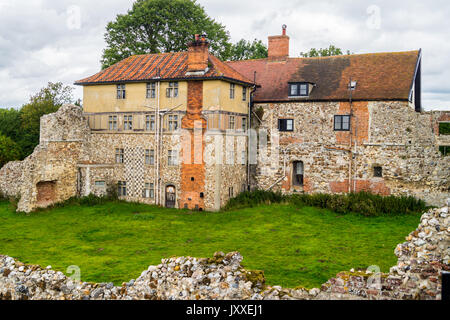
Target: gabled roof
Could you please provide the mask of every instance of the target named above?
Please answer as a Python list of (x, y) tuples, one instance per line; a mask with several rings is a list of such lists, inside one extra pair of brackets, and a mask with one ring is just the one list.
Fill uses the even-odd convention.
[(420, 59), (420, 51), (411, 51), (409, 52), (384, 53), (349, 55), (314, 58), (289, 58), (282, 61), (275, 61), (271, 59), (261, 59), (242, 61), (230, 61), (226, 63), (248, 78), (253, 79), (256, 70), (256, 81), (261, 87), (256, 90), (254, 100), (258, 102), (281, 101), (291, 101), (295, 99), (288, 98), (288, 82), (307, 82), (316, 84), (308, 98), (297, 98), (295, 100), (319, 101), (343, 101), (349, 99), (349, 93), (348, 86), (350, 79), (357, 81), (357, 88), (352, 93), (354, 100), (408, 100), (413, 82), (415, 78), (416, 67)]
[(188, 52), (178, 52), (176, 53), (168, 53), (137, 55), (131, 56), (96, 74), (90, 77), (76, 81), (74, 85), (90, 85), (150, 81), (159, 76), (160, 80), (219, 79), (246, 84), (252, 85), (253, 82), (213, 55), (209, 54), (209, 70), (202, 76), (194, 75), (186, 76)]

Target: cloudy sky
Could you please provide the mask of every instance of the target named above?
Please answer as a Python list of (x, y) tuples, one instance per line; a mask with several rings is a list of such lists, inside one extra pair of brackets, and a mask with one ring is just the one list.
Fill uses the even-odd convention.
[[(209, 15), (226, 26), (234, 42), (242, 38), (250, 40), (256, 38), (267, 42), (267, 36), (280, 34), (282, 24), (286, 24), (291, 38), (291, 57), (298, 57), (299, 53), (313, 47), (326, 47), (331, 43), (343, 49), (358, 53), (415, 50), (423, 48), (423, 96), (425, 109), (450, 109), (450, 4), (447, 0), (371, 1), (339, 0), (308, 1), (300, 0), (197, 0), (204, 7)], [(19, 107), (28, 100), (30, 96), (51, 81), (61, 81), (70, 86), (74, 81), (99, 72), (102, 51), (105, 46), (103, 38), (107, 22), (114, 20), (117, 14), (126, 12), (132, 6), (133, 0), (0, 0), (0, 107)], [(82, 89), (76, 86), (75, 97), (82, 98)]]

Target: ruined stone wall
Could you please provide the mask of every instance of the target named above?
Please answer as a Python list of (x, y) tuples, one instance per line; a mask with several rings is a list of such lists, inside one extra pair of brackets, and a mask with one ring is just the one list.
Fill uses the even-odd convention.
[(29, 212), (40, 207), (45, 207), (54, 203), (60, 202), (77, 195), (77, 164), (83, 157), (84, 144), (89, 136), (90, 130), (80, 107), (69, 105), (64, 105), (55, 113), (43, 116), (40, 125), (41, 129), (40, 144), (35, 148), (34, 152), (21, 163), (22, 174), (18, 197), (19, 195), (18, 211)]
[(20, 187), (23, 181), (23, 162), (19, 161), (15, 161), (5, 164), (0, 170), (0, 194), (6, 197), (20, 197)]
[(253, 271), (244, 269), (241, 264), (243, 257), (237, 252), (226, 254), (219, 252), (212, 258), (202, 258), (182, 257), (163, 259), (159, 266), (151, 266), (137, 278), (119, 286), (109, 283), (94, 284), (68, 278), (61, 272), (52, 270), (51, 266), (44, 269), (35, 265), (27, 265), (7, 256), (0, 256), (0, 300), (171, 300), (204, 300), (219, 299), (234, 300), (360, 300), (364, 299), (389, 300), (440, 300), (442, 292), (442, 271), (450, 271), (450, 220), (448, 205), (442, 208), (430, 210), (422, 216), (420, 224), (416, 230), (406, 237), (406, 242), (398, 245), (394, 252), (398, 257), (398, 263), (390, 269), (389, 274), (384, 274), (373, 268), (365, 270), (342, 272), (318, 288), (308, 290), (300, 288), (294, 289), (266, 286), (263, 271)]
[[(450, 196), (449, 187), (450, 167), (448, 161), (439, 151), (439, 146), (447, 137), (437, 135), (435, 128), (437, 121), (446, 117), (446, 113), (439, 112), (421, 113), (414, 112), (406, 102), (355, 102), (352, 107), (355, 117), (352, 121), (351, 132), (334, 131), (334, 116), (349, 114), (350, 110), (349, 103), (339, 102), (317, 102), (299, 103), (286, 103), (258, 104), (255, 109), (262, 108), (264, 112), (259, 129), (268, 131), (268, 157), (259, 156), (254, 179), (258, 188), (280, 190), (284, 192), (311, 192), (338, 193), (352, 191), (368, 191), (381, 194), (412, 195), (422, 198), (432, 205), (440, 206)], [(275, 132), (278, 126), (278, 119), (294, 119), (294, 132), (279, 132), (279, 149), (273, 148)], [(301, 188), (292, 185), (293, 161), (304, 161), (304, 184)], [(374, 177), (374, 169), (377, 165), (383, 168), (383, 178)]]

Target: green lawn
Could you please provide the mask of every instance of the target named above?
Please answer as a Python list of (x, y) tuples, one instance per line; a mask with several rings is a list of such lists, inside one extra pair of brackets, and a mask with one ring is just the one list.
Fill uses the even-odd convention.
[(317, 287), (341, 271), (377, 265), (384, 271), (388, 271), (389, 267), (397, 263), (393, 250), (419, 223), (420, 215), (381, 217), (365, 217), (351, 214), (342, 216), (329, 211), (307, 207), (299, 209), (288, 205), (272, 205), (224, 213), (184, 212), (137, 204), (111, 203), (90, 207), (74, 205), (39, 212), (28, 216), (15, 213), (9, 203), (0, 202), (0, 254), (12, 256), (28, 264), (52, 265), (53, 268), (64, 272), (69, 265), (79, 265), (83, 281), (121, 283), (137, 277), (150, 265), (158, 265), (162, 258), (176, 256), (210, 257), (216, 251), (239, 251), (244, 257), (243, 265), (249, 269), (264, 270), (268, 284), (289, 287), (303, 286), (308, 288)]

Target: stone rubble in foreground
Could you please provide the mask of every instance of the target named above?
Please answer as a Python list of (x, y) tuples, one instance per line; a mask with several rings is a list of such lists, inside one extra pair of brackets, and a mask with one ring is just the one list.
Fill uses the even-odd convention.
[(265, 286), (264, 272), (245, 270), (241, 264), (243, 258), (239, 252), (224, 253), (218, 252), (211, 258), (176, 257), (162, 260), (161, 265), (148, 267), (138, 279), (116, 286), (112, 283), (101, 283), (75, 282), (59, 271), (55, 271), (49, 265), (46, 269), (36, 265), (27, 265), (7, 256), (0, 256), (0, 300), (191, 300), (359, 300), (363, 299), (378, 300), (409, 300), (413, 299), (430, 300), (441, 300), (441, 271), (450, 271), (450, 225), (449, 204), (441, 209), (432, 209), (422, 216), (420, 226), (406, 238), (406, 242), (398, 245), (395, 251), (399, 262), (386, 274), (352, 270), (348, 272), (342, 272), (322, 285), (320, 289), (307, 290), (302, 288), (290, 289), (277, 286)]

